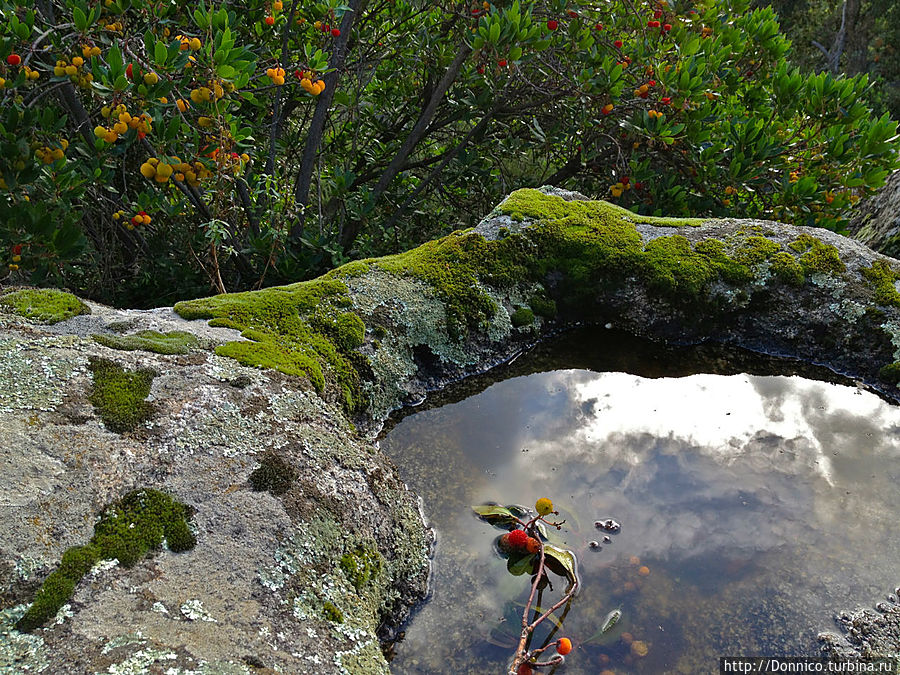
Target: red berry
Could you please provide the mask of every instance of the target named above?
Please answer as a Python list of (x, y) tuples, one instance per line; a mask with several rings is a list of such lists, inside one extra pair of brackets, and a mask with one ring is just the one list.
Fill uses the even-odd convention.
[(661, 18), (662, 16), (662, 11), (660, 10), (656, 10), (654, 13), (654, 18), (657, 19)]
[(648, 81), (648, 86), (650, 86), (651, 87), (656, 85), (656, 81), (651, 79), (651, 80)]
[(670, 97), (664, 97), (660, 99), (660, 102), (664, 105), (668, 105), (672, 102)]
[(614, 42), (614, 46), (618, 49), (621, 49), (623, 45), (623, 43), (621, 40), (617, 40)]
[(630, 177), (626, 175), (627, 176), (622, 176), (619, 180), (623, 185), (628, 184), (630, 181)]
[(546, 25), (548, 29), (549, 30), (553, 31), (557, 30), (558, 26), (558, 21), (554, 20), (548, 20)]
[(6, 60), (9, 65), (14, 66), (18, 66), (21, 62), (21, 57), (17, 54), (13, 53), (8, 56)]
[(672, 27), (670, 23), (669, 25), (668, 23), (662, 26), (663, 31), (666, 32), (670, 31)]
[(479, 65), (477, 68), (477, 72), (480, 74), (483, 74), (485, 69), (483, 65)]
[(533, 675), (534, 672), (532, 667), (527, 663), (523, 663), (518, 667), (517, 671), (517, 675)]
[(509, 538), (508, 540), (509, 544), (515, 548), (520, 549), (526, 546), (528, 537), (524, 530), (516, 529), (509, 533)]
[(294, 76), (298, 79), (302, 79), (302, 75), (299, 69), (295, 69), (294, 74)]
[(331, 35), (336, 38), (340, 36), (341, 32), (338, 28), (335, 28), (331, 30)]
[(133, 79), (133, 65), (134, 64), (130, 63), (126, 66), (126, 75), (128, 79)]
[(578, 17), (578, 13), (573, 10), (568, 10), (568, 12), (567, 13), (570, 18), (576, 18)]
[(634, 187), (636, 190), (640, 190), (643, 189), (644, 185), (642, 182), (638, 181), (636, 183), (635, 181)]
[(12, 246), (12, 254), (15, 255), (19, 255), (21, 254), (22, 246), (21, 244), (17, 244)]
[(651, 28), (655, 28), (660, 26), (660, 22), (658, 21), (652, 20), (647, 22), (647, 26)]
[(268, 26), (273, 26), (275, 21), (273, 16), (266, 16), (264, 20), (264, 23)]
[(507, 65), (507, 60), (503, 59), (500, 59), (498, 62), (498, 66), (501, 67), (506, 67)]
[(603, 30), (603, 26), (601, 23), (597, 23), (596, 25), (595, 23), (595, 29), (599, 31)]

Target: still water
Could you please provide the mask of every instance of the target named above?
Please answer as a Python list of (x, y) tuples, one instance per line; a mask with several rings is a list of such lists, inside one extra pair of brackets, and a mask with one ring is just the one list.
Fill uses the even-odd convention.
[[(380, 443), (394, 460), (408, 484), (423, 497), (425, 512), (437, 534), (432, 597), (415, 616), (395, 650), (393, 673), (500, 673), (513, 652), (529, 577), (513, 577), (491, 546), (500, 531), (474, 518), (470, 506), (486, 502), (531, 505), (541, 496), (551, 497), (567, 523), (551, 537), (577, 553), (583, 586), (564, 620), (563, 633), (576, 645), (560, 673), (714, 673), (722, 655), (817, 655), (817, 633), (835, 630), (834, 612), (861, 604), (872, 606), (900, 583), (900, 557), (894, 508), (900, 501), (900, 409), (856, 388), (790, 376), (734, 374), (684, 374), (685, 365), (710, 370), (710, 358), (698, 366), (695, 352), (655, 354), (659, 368), (628, 368), (632, 373), (562, 368), (505, 379), (466, 399), (406, 417)], [(623, 526), (608, 544), (593, 522), (611, 516)], [(604, 616), (619, 608), (623, 618), (613, 631), (598, 635)]]

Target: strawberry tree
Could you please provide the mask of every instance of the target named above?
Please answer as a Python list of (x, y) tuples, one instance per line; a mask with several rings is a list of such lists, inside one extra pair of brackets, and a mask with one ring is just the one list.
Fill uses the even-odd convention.
[(383, 253), (410, 246), (484, 214), (512, 189), (549, 183), (583, 191), (644, 213), (764, 217), (840, 230), (853, 203), (879, 186), (897, 162), (896, 124), (887, 117), (872, 117), (866, 103), (872, 89), (865, 77), (806, 76), (788, 66), (789, 47), (770, 9), (750, 11), (746, 0), (476, 2), (247, 0), (186, 3), (179, 0), (0, 0), (0, 251), (7, 259), (0, 273), (11, 280), (65, 284), (94, 297), (135, 304), (164, 302), (213, 291), (235, 290), (311, 276), (349, 256)]

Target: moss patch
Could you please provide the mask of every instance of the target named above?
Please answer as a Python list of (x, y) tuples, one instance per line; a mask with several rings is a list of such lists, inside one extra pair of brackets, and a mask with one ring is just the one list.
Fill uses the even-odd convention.
[(556, 316), (557, 312), (556, 302), (544, 292), (533, 294), (529, 301), (529, 306), (535, 315), (548, 319), (551, 319)]
[(51, 619), (72, 595), (79, 580), (100, 560), (115, 559), (125, 567), (132, 567), (150, 551), (159, 548), (165, 540), (170, 550), (178, 552), (192, 549), (197, 544), (187, 522), (189, 515), (188, 508), (161, 491), (147, 489), (132, 492), (104, 510), (94, 528), (94, 535), (87, 545), (70, 548), (63, 554), (59, 567), (47, 577), (29, 609), (15, 625), (18, 631), (31, 631)]
[(199, 347), (199, 341), (197, 337), (190, 333), (182, 331), (174, 331), (163, 333), (150, 330), (146, 330), (128, 336), (96, 334), (91, 337), (100, 344), (114, 349), (130, 351), (139, 350), (170, 355), (187, 354), (190, 350)]
[(360, 372), (367, 366), (364, 358), (353, 350), (364, 341), (365, 325), (356, 314), (346, 311), (351, 302), (346, 285), (341, 281), (327, 276), (316, 280), (252, 292), (229, 294), (175, 304), (175, 311), (186, 319), (210, 319), (210, 325), (238, 329), (247, 340), (230, 342), (216, 348), (216, 354), (233, 358), (245, 365), (278, 370), (287, 374), (307, 377), (320, 393), (324, 393), (329, 382), (336, 383), (343, 406), (350, 412), (364, 409), (366, 402), (360, 388)]
[(878, 377), (881, 381), (896, 386), (900, 381), (900, 361), (883, 366), (879, 371)]
[(841, 260), (840, 255), (836, 247), (825, 243), (808, 234), (804, 233), (788, 245), (791, 249), (801, 254), (798, 261), (806, 274), (821, 273), (835, 274), (845, 272), (846, 268)]
[(531, 309), (527, 308), (519, 307), (512, 314), (510, 318), (512, 325), (517, 328), (528, 326), (534, 323), (535, 315)]
[(345, 553), (340, 560), (340, 567), (351, 584), (359, 591), (370, 581), (381, 573), (384, 563), (383, 557), (373, 543), (366, 543), (358, 546), (352, 551)]
[(0, 297), (0, 305), (8, 308), (15, 313), (37, 323), (54, 324), (78, 315), (91, 313), (91, 309), (75, 296), (69, 293), (53, 289), (25, 289), (6, 294)]
[(881, 260), (875, 260), (870, 268), (861, 268), (860, 273), (874, 288), (876, 302), (882, 305), (900, 307), (900, 293), (896, 290), (895, 282), (900, 278), (900, 274), (894, 271), (888, 262)]
[(129, 372), (113, 362), (106, 359), (91, 357), (89, 364), (93, 377), (93, 388), (89, 398), (106, 426), (112, 431), (120, 433), (131, 431), (152, 415), (152, 405), (145, 400), (149, 396), (152, 382), (156, 374), (153, 370), (145, 369)]
[(323, 605), (323, 614), (326, 619), (335, 623), (343, 623), (344, 617), (340, 609), (330, 601), (325, 601)]

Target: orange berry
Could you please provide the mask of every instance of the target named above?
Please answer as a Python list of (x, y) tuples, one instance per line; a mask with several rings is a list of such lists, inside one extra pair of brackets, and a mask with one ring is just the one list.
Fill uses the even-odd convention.
[(564, 656), (570, 653), (572, 649), (572, 644), (569, 638), (559, 638), (557, 645), (557, 651), (559, 654)]
[(638, 570), (638, 574), (642, 576), (647, 576), (651, 573), (650, 572), (649, 568), (646, 566), (640, 566)]
[(536, 539), (532, 537), (528, 537), (526, 541), (525, 547), (528, 552), (534, 554), (539, 553), (541, 546), (540, 542)]
[(275, 22), (274, 17), (270, 16), (266, 16), (268, 17), (265, 17), (264, 21), (267, 26), (273, 26)]

